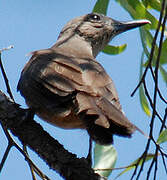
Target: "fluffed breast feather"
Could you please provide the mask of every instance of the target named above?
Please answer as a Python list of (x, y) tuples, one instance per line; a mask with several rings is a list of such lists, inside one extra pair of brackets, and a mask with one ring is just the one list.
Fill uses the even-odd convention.
[[(97, 117), (94, 123), (105, 128), (110, 128), (111, 125), (114, 124), (121, 127), (129, 128), (129, 135), (135, 130), (135, 126), (132, 125), (123, 114), (117, 93), (111, 78), (107, 74), (102, 66), (95, 60), (82, 58), (82, 59), (71, 57), (67, 57), (52, 50), (48, 49), (34, 52), (31, 59), (28, 63), (23, 70), (18, 86), (18, 89), (25, 98), (28, 105), (33, 108), (40, 109), (41, 106), (45, 107), (52, 111), (58, 115), (63, 112), (67, 112), (62, 115), (68, 116), (71, 111), (71, 108), (75, 108), (76, 114), (82, 114), (83, 112), (87, 115), (93, 115)], [(52, 102), (48, 99), (52, 99)], [(56, 101), (53, 101), (54, 97)]]

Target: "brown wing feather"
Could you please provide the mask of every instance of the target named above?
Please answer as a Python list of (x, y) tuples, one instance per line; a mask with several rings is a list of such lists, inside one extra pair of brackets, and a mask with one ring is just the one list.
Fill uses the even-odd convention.
[[(117, 93), (113, 83), (111, 79), (107, 74), (102, 66), (98, 62), (93, 59), (67, 57), (50, 49), (33, 52), (32, 58), (28, 63), (23, 70), (21, 78), (18, 85), (18, 89), (19, 89), (29, 105), (40, 109), (41, 108), (40, 112), (47, 111), (55, 116), (59, 116), (61, 113), (61, 117), (66, 117), (75, 110), (76, 114), (82, 119), (87, 127), (90, 117), (94, 117), (92, 122), (96, 125), (106, 129), (110, 129), (113, 125), (117, 127), (115, 131), (112, 130), (112, 133), (123, 135), (129, 135), (135, 130), (135, 126), (133, 126), (123, 114)], [(121, 128), (123, 128), (126, 130), (121, 133)], [(72, 125), (69, 126), (71, 129)], [(77, 127), (81, 127), (80, 125)]]

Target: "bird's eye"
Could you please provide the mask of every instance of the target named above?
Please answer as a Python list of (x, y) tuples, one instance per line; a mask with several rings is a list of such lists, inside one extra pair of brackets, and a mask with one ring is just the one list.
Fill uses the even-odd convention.
[(89, 20), (97, 21), (101, 20), (100, 16), (96, 14), (89, 14), (87, 18)]

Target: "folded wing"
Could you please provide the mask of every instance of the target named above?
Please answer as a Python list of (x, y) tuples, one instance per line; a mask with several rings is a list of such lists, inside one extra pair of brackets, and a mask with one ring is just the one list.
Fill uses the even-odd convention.
[[(48, 121), (51, 116), (65, 118), (70, 116), (73, 118), (69, 118), (69, 128), (72, 128), (72, 121), (76, 121), (81, 122), (73, 128), (86, 128), (93, 139), (101, 143), (107, 144), (112, 142), (112, 135), (115, 134), (123, 136), (130, 136), (136, 128), (125, 116), (122, 111), (118, 96), (112, 80), (107, 74), (102, 66), (94, 59), (67, 57), (58, 52), (49, 49), (34, 52), (32, 57), (23, 70), (18, 86), (18, 89), (25, 98), (28, 105), (36, 110), (40, 117)], [(48, 112), (48, 116), (43, 117), (42, 111), (45, 111), (45, 115)], [(54, 124), (59, 125), (59, 122)], [(68, 125), (63, 127), (68, 128)], [(54, 123), (53, 119), (51, 123)]]

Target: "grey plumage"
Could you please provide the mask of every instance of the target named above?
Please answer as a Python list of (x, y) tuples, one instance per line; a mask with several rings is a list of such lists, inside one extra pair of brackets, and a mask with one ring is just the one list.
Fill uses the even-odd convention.
[(95, 58), (99, 52), (103, 49), (114, 36), (122, 32), (148, 23), (148, 21), (135, 21), (132, 23), (121, 23), (103, 15), (93, 13), (76, 18), (67, 23), (67, 25), (63, 28), (55, 45), (49, 49), (41, 50), (33, 52), (30, 60), (23, 69), (18, 85), (18, 89), (23, 97), (24, 97), (28, 106), (34, 109), (37, 115), (46, 121), (52, 124), (66, 129), (73, 128), (79, 128), (86, 129), (92, 138), (97, 142), (101, 144), (109, 144), (113, 142), (113, 134), (130, 137), (132, 133), (136, 130), (136, 126), (131, 123), (125, 116), (123, 113), (115, 87), (112, 80), (101, 65), (97, 62)]

